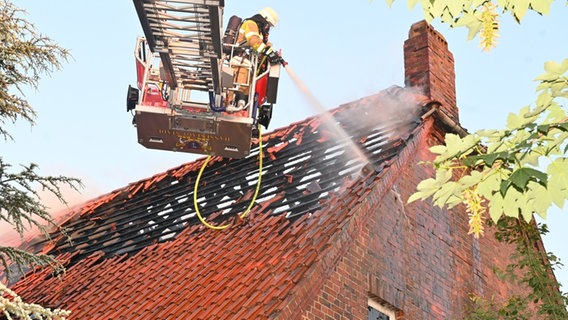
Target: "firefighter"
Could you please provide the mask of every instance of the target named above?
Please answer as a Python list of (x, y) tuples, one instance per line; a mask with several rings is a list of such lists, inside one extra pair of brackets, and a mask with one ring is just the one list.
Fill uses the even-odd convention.
[[(249, 47), (257, 54), (262, 54), (266, 56), (271, 63), (279, 63), (283, 61), (276, 50), (273, 49), (271, 44), (268, 40), (269, 33), (271, 28), (277, 25), (279, 18), (275, 10), (267, 6), (251, 17), (246, 19), (241, 23), (236, 41), (237, 46)], [(251, 61), (243, 54), (237, 55), (232, 58), (230, 63), (234, 71), (234, 81), (238, 86), (238, 90), (235, 95), (234, 102), (236, 110), (242, 109), (248, 101), (249, 87), (251, 75), (249, 73), (251, 66)]]

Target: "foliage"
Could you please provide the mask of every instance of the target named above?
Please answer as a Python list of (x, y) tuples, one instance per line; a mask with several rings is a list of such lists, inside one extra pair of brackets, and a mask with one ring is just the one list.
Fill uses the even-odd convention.
[[(488, 223), (496, 223), (499, 230), (496, 235), (499, 241), (513, 244), (517, 247), (510, 265), (499, 274), (512, 278), (532, 289), (528, 297), (511, 297), (502, 307), (494, 301), (473, 297), (475, 307), (467, 319), (533, 319), (525, 305), (527, 300), (537, 303), (539, 316), (550, 319), (567, 319), (566, 296), (560, 293), (556, 280), (550, 276), (550, 270), (559, 264), (555, 256), (549, 253), (544, 256), (535, 247), (535, 243), (540, 237), (539, 231), (545, 233), (547, 228), (538, 229), (534, 226), (533, 213), (546, 219), (546, 213), (552, 206), (563, 207), (568, 195), (568, 117), (564, 103), (568, 97), (568, 58), (560, 62), (549, 61), (544, 64), (544, 73), (537, 77), (537, 98), (534, 104), (521, 108), (518, 112), (509, 114), (505, 128), (497, 130), (481, 130), (462, 137), (452, 134), (445, 135), (445, 145), (434, 146), (430, 149), (435, 155), (435, 159), (430, 162), (436, 170), (436, 177), (422, 181), (408, 201), (431, 198), (435, 205), (451, 207), (465, 203), (469, 216), (470, 232), (477, 237), (483, 233), (484, 217), (489, 214)], [(482, 49), (488, 51), (497, 45), (499, 20), (503, 14), (511, 14), (519, 24), (529, 10), (541, 15), (548, 15), (553, 0), (406, 0), (410, 9), (420, 2), (427, 22), (436, 19), (453, 27), (465, 27), (469, 29), (468, 40), (479, 36)], [(523, 270), (521, 279), (516, 279), (519, 270)], [(395, 0), (385, 0), (390, 7)]]
[[(486, 299), (476, 296), (472, 296), (473, 307), (468, 313), (466, 320), (497, 319), (533, 319), (537, 318), (554, 319), (568, 319), (568, 312), (566, 308), (567, 299), (566, 295), (559, 292), (557, 282), (550, 275), (549, 270), (561, 266), (556, 257), (550, 253), (545, 254), (539, 250), (537, 244), (541, 237), (548, 232), (546, 225), (537, 225), (536, 223), (503, 216), (496, 224), (497, 231), (494, 236), (501, 242), (514, 245), (516, 249), (510, 257), (513, 262), (507, 266), (505, 270), (495, 270), (496, 274), (503, 280), (509, 279), (530, 288), (530, 292), (525, 296), (517, 295), (509, 298), (503, 304), (492, 299)], [(537, 315), (527, 309), (527, 301), (531, 301), (538, 306)]]
[(15, 7), (7, 0), (0, 0), (0, 133), (5, 139), (12, 138), (4, 128), (4, 124), (10, 119), (13, 124), (20, 118), (34, 124), (36, 113), (23, 96), (22, 89), (26, 86), (37, 89), (41, 74), (49, 74), (53, 71), (59, 69), (63, 60), (67, 59), (69, 52), (60, 47), (48, 38), (43, 36), (36, 31), (34, 26), (19, 16), (24, 12)]
[[(555, 268), (561, 265), (553, 254), (540, 251), (538, 243), (541, 239), (541, 235), (548, 233), (547, 225), (537, 225), (534, 221), (528, 222), (521, 220), (507, 217), (498, 221), (497, 226), (498, 231), (495, 235), (499, 241), (515, 245), (516, 250), (513, 253), (511, 257), (516, 263), (509, 264), (506, 269), (501, 272), (501, 276), (517, 279), (519, 283), (524, 284), (532, 290), (524, 301), (530, 301), (539, 304), (538, 315), (546, 315), (548, 319), (568, 319), (568, 313), (566, 307), (567, 297), (563, 294), (559, 294), (558, 284), (555, 279), (551, 277), (550, 270)], [(525, 271), (520, 278), (515, 277), (519, 271)]]
[[(538, 87), (539, 95), (536, 101), (536, 107), (525, 106), (517, 113), (511, 113), (508, 118), (506, 128), (501, 130), (481, 130), (464, 137), (448, 134), (444, 145), (434, 146), (430, 149), (436, 156), (432, 163), (437, 171), (436, 177), (422, 181), (417, 187), (418, 191), (410, 197), (409, 201), (432, 197), (436, 205), (452, 207), (460, 203), (465, 203), (472, 211), (472, 216), (482, 216), (486, 207), (478, 205), (481, 200), (472, 200), (473, 195), (489, 202), (489, 215), (494, 222), (498, 221), (502, 214), (514, 217), (522, 216), (526, 221), (531, 221), (534, 212), (545, 219), (549, 208), (554, 205), (562, 208), (568, 195), (568, 161), (566, 157), (568, 132), (568, 116), (564, 108), (555, 100), (568, 97), (568, 58), (560, 64), (549, 62), (545, 64), (546, 72), (536, 79), (541, 82)], [(483, 230), (479, 220), (472, 220), (471, 231), (478, 236)], [(457, 169), (461, 172), (455, 180), (453, 174)]]
[(33, 319), (42, 319), (65, 320), (67, 316), (69, 316), (70, 312), (65, 310), (57, 309), (52, 310), (36, 304), (31, 304), (23, 302), (21, 298), (13, 291), (7, 288), (4, 284), (0, 283), (0, 309), (7, 319), (13, 319), (13, 317), (30, 320)]
[[(427, 180), (419, 184), (418, 191), (408, 200), (424, 199), (432, 196), (437, 205), (451, 207), (462, 202), (471, 207), (473, 202), (466, 196), (472, 192), (489, 201), (489, 213), (493, 221), (497, 221), (503, 213), (508, 216), (522, 216), (529, 222), (534, 212), (545, 219), (549, 208), (555, 205), (561, 209), (568, 195), (568, 161), (566, 157), (568, 130), (568, 116), (564, 107), (558, 101), (568, 97), (568, 58), (561, 63), (549, 62), (545, 63), (545, 72), (535, 79), (540, 82), (537, 88), (539, 93), (535, 107), (525, 106), (517, 113), (511, 113), (508, 118), (506, 128), (501, 130), (481, 130), (462, 138), (452, 134), (446, 135), (446, 146), (432, 146), (431, 151), (437, 155), (432, 163), (438, 171), (436, 178)], [(463, 175), (451, 183), (441, 187), (451, 179), (453, 170), (466, 168), (474, 169), (467, 174)], [(479, 225), (472, 224), (472, 231), (479, 236)], [(474, 214), (482, 214), (485, 208), (481, 207)]]
[(503, 303), (496, 302), (494, 298), (484, 299), (478, 296), (472, 295), (470, 297), (472, 305), (466, 312), (466, 317), (462, 320), (494, 320), (498, 319), (503, 320), (524, 320), (535, 319), (527, 310), (526, 300), (518, 296), (513, 296)]
[[(7, 141), (13, 141), (12, 137), (5, 128), (7, 122), (16, 123), (17, 120), (24, 120), (34, 125), (36, 113), (25, 98), (23, 89), (29, 87), (37, 89), (42, 75), (50, 75), (53, 71), (58, 70), (69, 55), (68, 51), (60, 47), (49, 38), (38, 33), (33, 24), (20, 17), (24, 12), (6, 0), (0, 0), (0, 135)], [(36, 164), (22, 166), (22, 170), (13, 173), (10, 164), (5, 163), (0, 155), (0, 220), (12, 224), (21, 237), (28, 228), (37, 228), (48, 237), (47, 228), (57, 225), (41, 201), (38, 190), (45, 190), (57, 197), (61, 202), (65, 203), (60, 186), (68, 186), (75, 190), (82, 185), (79, 179), (60, 176), (42, 176), (37, 173), (38, 168)], [(0, 311), (9, 319), (13, 316), (25, 319), (63, 319), (69, 312), (62, 310), (50, 310), (37, 305), (25, 303), (12, 291), (0, 283)], [(16, 248), (0, 246), (0, 260), (4, 269), (4, 274), (9, 278), (11, 274), (11, 266), (16, 265), (22, 273), (26, 266), (51, 266), (57, 270), (62, 267), (53, 257), (25, 252)]]
[[(483, 231), (483, 216), (486, 211), (495, 223), (502, 215), (520, 217), (529, 222), (534, 212), (544, 218), (552, 205), (562, 208), (568, 196), (568, 161), (566, 154), (568, 147), (568, 116), (563, 102), (568, 98), (568, 58), (560, 62), (549, 61), (544, 64), (544, 73), (536, 78), (538, 95), (534, 105), (525, 106), (518, 112), (509, 114), (506, 128), (498, 130), (480, 130), (464, 137), (448, 134), (444, 145), (431, 147), (431, 151), (436, 154), (433, 164), (437, 171), (436, 178), (426, 180), (419, 184), (418, 190), (409, 200), (432, 198), (437, 205), (452, 207), (460, 203), (465, 203), (470, 212), (470, 231), (478, 237)], [(553, 0), (407, 0), (409, 8), (421, 3), (427, 20), (439, 19), (453, 27), (468, 27), (470, 39), (480, 34), (482, 47), (489, 51), (496, 43), (499, 13), (510, 13), (519, 23), (529, 10), (541, 14), (548, 14)], [(454, 179), (456, 168), (463, 172)], [(390, 6), (394, 0), (385, 0)]]
[[(528, 11), (533, 11), (539, 14), (548, 14), (553, 0), (407, 0), (408, 8), (413, 9), (418, 2), (422, 7), (426, 20), (430, 22), (435, 19), (440, 19), (441, 22), (448, 24), (453, 27), (467, 27), (469, 31), (468, 39), (474, 39), (479, 33), (481, 47), (487, 51), (496, 46), (497, 42), (499, 25), (499, 9), (503, 13), (510, 13), (519, 24)], [(388, 5), (392, 6), (394, 0), (385, 0)]]
[[(60, 176), (39, 176), (35, 171), (38, 167), (34, 164), (24, 167), (22, 171), (15, 173), (9, 172), (10, 165), (5, 163), (0, 156), (0, 221), (4, 221), (12, 225), (21, 237), (28, 228), (36, 228), (49, 238), (48, 227), (57, 227), (56, 223), (48, 212), (48, 208), (43, 205), (39, 196), (37, 186), (52, 193), (61, 201), (65, 202), (60, 188), (62, 183), (68, 185), (77, 191), (77, 179)], [(30, 265), (48, 265), (57, 269), (61, 267), (51, 256), (32, 254), (15, 248), (0, 246), (0, 260), (8, 277), (12, 274), (9, 264), (15, 262), (20, 274), (24, 273), (23, 266)]]

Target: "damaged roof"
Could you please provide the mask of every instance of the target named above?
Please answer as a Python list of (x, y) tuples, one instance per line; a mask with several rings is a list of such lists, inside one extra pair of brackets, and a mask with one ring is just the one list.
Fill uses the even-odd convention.
[(30, 244), (30, 250), (59, 256), (67, 268), (66, 274), (56, 277), (47, 270), (35, 271), (12, 287), (27, 301), (73, 310), (72, 320), (86, 317), (119, 318), (127, 315), (139, 319), (165, 318), (179, 316), (195, 319), (266, 318), (282, 309), (282, 302), (309, 268), (328, 247), (328, 240), (349, 217), (350, 210), (381, 177), (421, 127), (423, 115), (431, 109), (433, 102), (424, 96), (400, 87), (392, 87), (374, 95), (342, 105), (325, 115), (314, 116), (262, 136), (262, 170), (260, 187), (250, 213), (243, 219), (239, 217), (250, 205), (257, 187), (260, 145), (254, 145), (249, 156), (242, 159), (210, 158), (198, 180), (196, 202), (201, 214), (211, 226), (231, 225), (223, 230), (212, 230), (200, 222), (194, 207), (194, 187), (205, 158), (169, 170), (99, 197), (74, 210), (62, 224), (70, 238), (54, 232), (52, 242), (41, 238)]

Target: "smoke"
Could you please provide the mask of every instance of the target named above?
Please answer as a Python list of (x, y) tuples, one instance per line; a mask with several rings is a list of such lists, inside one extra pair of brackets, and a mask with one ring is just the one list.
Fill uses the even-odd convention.
[(407, 135), (409, 129), (407, 125), (421, 121), (422, 107), (431, 101), (427, 96), (423, 95), (419, 88), (413, 88), (391, 87), (373, 96), (362, 99), (358, 102), (359, 112), (346, 113), (349, 121), (358, 123), (360, 127), (378, 129), (391, 138), (391, 139), (402, 138), (402, 135)]
[[(66, 185), (61, 185), (61, 192), (67, 204), (63, 203), (54, 195), (50, 192), (45, 190), (37, 190), (41, 203), (45, 206), (52, 216), (53, 220), (60, 223), (72, 213), (71, 209), (79, 205), (96, 196), (99, 191), (95, 188), (89, 188), (88, 191), (79, 192)], [(2, 220), (0, 223), (0, 245), (5, 246), (18, 247), (24, 242), (33, 239), (41, 233), (37, 228), (29, 224), (25, 224), (26, 229), (21, 237), (12, 224)], [(49, 230), (52, 226), (48, 226), (46, 221), (38, 221)], [(88, 184), (84, 181), (82, 182), (86, 185)]]
[(394, 86), (382, 91), (378, 94), (361, 99), (356, 104), (361, 112), (352, 112), (347, 115), (351, 121), (355, 121), (363, 127), (373, 127), (381, 124), (398, 123), (407, 123), (417, 120), (421, 106), (430, 101), (418, 88), (405, 88)]
[(357, 145), (357, 144), (353, 142), (343, 128), (340, 127), (330, 114), (308, 88), (294, 72), (288, 64), (285, 68), (288, 74), (296, 86), (305, 97), (315, 112), (323, 116), (323, 122), (325, 129), (331, 132), (341, 139), (348, 142), (348, 146), (354, 159), (358, 159), (364, 163), (364, 164), (370, 162), (365, 155)]
[[(395, 123), (400, 124), (408, 123), (417, 120), (419, 107), (425, 104), (429, 99), (425, 96), (420, 88), (405, 88), (393, 86), (377, 94), (361, 99), (355, 103), (359, 112), (345, 112), (338, 116), (350, 123), (354, 123), (361, 128), (373, 128), (382, 125)], [(288, 64), (285, 69), (296, 86), (306, 98), (313, 110), (317, 113), (322, 115), (324, 128), (332, 133), (343, 141), (347, 141), (350, 152), (353, 156), (353, 160), (360, 160), (364, 165), (370, 161), (358, 145), (358, 144), (351, 140), (349, 136), (345, 131), (331, 115), (321, 104), (308, 88), (294, 72)], [(390, 127), (389, 135), (398, 135), (403, 133), (396, 130), (407, 130), (403, 124)]]

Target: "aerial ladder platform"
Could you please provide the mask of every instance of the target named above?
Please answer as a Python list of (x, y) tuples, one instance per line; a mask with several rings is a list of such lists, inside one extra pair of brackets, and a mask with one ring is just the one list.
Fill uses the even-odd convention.
[(137, 81), (136, 87), (129, 86), (127, 97), (127, 111), (133, 112), (133, 123), (137, 130), (138, 142), (148, 148), (238, 158), (246, 157), (250, 152), (251, 141), (258, 136), (259, 123), (267, 127), (272, 113), (272, 106), (276, 101), (277, 86), (280, 73), (280, 64), (272, 64), (264, 57), (246, 50), (250, 62), (246, 67), (251, 76), (248, 85), (250, 90), (246, 104), (238, 107), (229, 104), (229, 100), (242, 84), (235, 83), (232, 63), (235, 44), (223, 43), (223, 16), (224, 0), (181, 0), (171, 1), (149, 0), (133, 0), (145, 37), (138, 37), (135, 50)]

